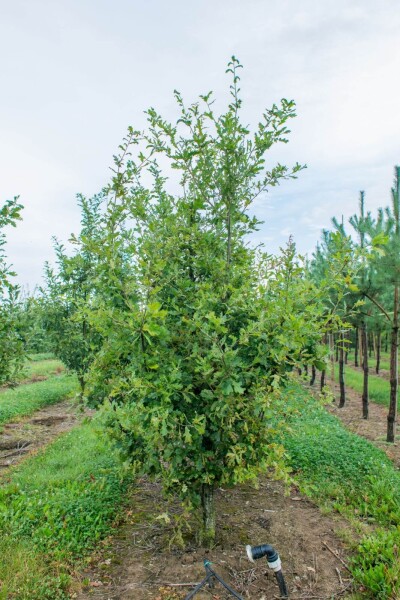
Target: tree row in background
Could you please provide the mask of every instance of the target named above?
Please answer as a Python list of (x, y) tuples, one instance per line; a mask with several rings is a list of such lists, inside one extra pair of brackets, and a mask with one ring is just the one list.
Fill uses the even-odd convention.
[[(369, 367), (368, 362), (369, 350), (373, 344), (377, 360), (375, 372), (379, 373), (382, 341), (385, 339), (390, 351), (390, 395), (388, 399), (389, 408), (387, 420), (387, 442), (394, 442), (397, 413), (398, 385), (399, 308), (400, 262), (400, 219), (399, 215), (400, 167), (395, 167), (395, 176), (391, 194), (391, 205), (385, 208), (380, 208), (375, 216), (365, 210), (365, 192), (360, 192), (360, 212), (349, 219), (351, 237), (347, 232), (345, 225), (337, 219), (333, 219), (334, 230), (324, 232), (323, 240), (318, 246), (311, 264), (311, 276), (318, 280), (319, 271), (327, 267), (331, 261), (332, 241), (338, 236), (349, 243), (353, 252), (359, 254), (358, 274), (347, 282), (348, 288), (351, 293), (346, 296), (346, 306), (343, 306), (344, 314), (351, 326), (348, 330), (336, 333), (337, 346), (340, 357), (339, 379), (341, 386), (340, 406), (344, 405), (345, 399), (343, 370), (345, 353), (351, 348), (354, 352), (355, 366), (362, 366), (363, 372), (362, 415), (367, 419), (369, 415), (368, 405), (369, 401), (368, 386)], [(333, 346), (329, 349), (333, 357)]]

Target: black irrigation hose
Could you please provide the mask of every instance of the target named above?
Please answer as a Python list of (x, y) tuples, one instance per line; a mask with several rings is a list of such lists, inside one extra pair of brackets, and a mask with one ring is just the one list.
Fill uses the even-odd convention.
[(282, 572), (281, 570), (274, 573), (277, 580), (282, 600), (283, 599), (285, 599), (289, 597), (287, 588), (285, 580)]
[[(289, 596), (285, 580), (281, 568), (281, 563), (279, 555), (273, 547), (267, 544), (256, 546), (246, 546), (246, 551), (249, 558), (252, 562), (258, 559), (265, 557), (267, 558), (268, 566), (273, 570), (279, 587), (281, 598), (286, 600)], [(204, 565), (206, 573), (206, 577), (185, 597), (185, 600), (190, 600), (209, 582), (210, 587), (212, 587), (212, 579), (215, 578), (230, 594), (232, 596), (238, 600), (243, 600), (243, 598), (228, 585), (224, 581), (211, 567), (211, 564), (208, 560), (204, 559)]]
[(211, 580), (214, 578), (218, 580), (221, 584), (232, 596), (238, 600), (242, 600), (244, 599), (227, 584), (223, 580), (210, 566), (211, 563), (205, 559), (204, 561), (204, 565), (206, 572), (206, 576), (185, 598), (185, 600), (189, 600), (193, 598), (198, 591), (200, 591), (210, 580), (210, 588), (211, 586)]
[(252, 562), (265, 556), (266, 556), (269, 568), (273, 569), (279, 587), (281, 598), (286, 600), (288, 597), (288, 592), (285, 580), (281, 568), (281, 561), (278, 553), (273, 547), (267, 544), (256, 546), (246, 546), (246, 550), (248, 557)]

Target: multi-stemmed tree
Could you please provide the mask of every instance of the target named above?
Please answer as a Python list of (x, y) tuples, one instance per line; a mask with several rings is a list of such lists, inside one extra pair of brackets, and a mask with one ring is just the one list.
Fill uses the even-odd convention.
[[(317, 362), (320, 352), (321, 322), (324, 318), (320, 300), (321, 291), (308, 280), (291, 243), (279, 259), (250, 247), (248, 237), (260, 224), (249, 212), (255, 198), (284, 179), (295, 177), (301, 168), (298, 164), (291, 169), (279, 164), (268, 170), (265, 154), (273, 144), (287, 141), (287, 123), (294, 115), (294, 103), (285, 100), (266, 111), (253, 136), (240, 120), (239, 63), (234, 57), (227, 68), (232, 77), (231, 101), (225, 114), (215, 115), (211, 93), (201, 97), (199, 102), (186, 106), (179, 92), (174, 94), (181, 114), (174, 125), (164, 120), (153, 108), (147, 112), (148, 126), (146, 133), (130, 130), (116, 159), (115, 176), (105, 193), (107, 200), (98, 238), (88, 246), (99, 256), (98, 295), (90, 319), (103, 338), (103, 345), (92, 367), (92, 380), (100, 382), (110, 402), (106, 411), (109, 430), (121, 442), (141, 472), (160, 477), (166, 489), (203, 506), (204, 536), (212, 539), (215, 533), (214, 488), (254, 479), (269, 466), (280, 466), (281, 451), (272, 440), (272, 425), (280, 408), (279, 391), (288, 374), (297, 364)], [(174, 195), (168, 191), (167, 167), (175, 174)]]

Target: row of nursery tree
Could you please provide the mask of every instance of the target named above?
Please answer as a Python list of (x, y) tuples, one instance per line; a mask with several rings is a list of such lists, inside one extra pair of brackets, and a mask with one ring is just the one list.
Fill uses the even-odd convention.
[[(343, 221), (333, 217), (333, 231), (324, 231), (322, 242), (318, 245), (311, 267), (311, 271), (316, 281), (329, 267), (332, 255), (336, 253), (336, 242), (338, 237), (351, 248), (353, 253), (358, 255), (359, 266), (357, 273), (348, 284), (349, 291), (340, 307), (335, 296), (331, 296), (330, 304), (337, 304), (344, 321), (348, 321), (349, 326), (335, 333), (339, 363), (340, 407), (345, 405), (344, 365), (346, 352), (351, 348), (354, 352), (355, 367), (361, 366), (363, 371), (362, 415), (367, 420), (369, 409), (368, 379), (369, 373), (369, 357), (371, 346), (376, 357), (376, 372), (379, 374), (382, 340), (390, 350), (390, 396), (388, 400), (389, 408), (387, 420), (387, 442), (394, 442), (397, 413), (398, 385), (399, 308), (400, 264), (400, 167), (395, 167), (394, 183), (391, 192), (391, 205), (384, 208), (379, 208), (375, 216), (365, 209), (365, 192), (360, 192), (359, 214), (352, 215), (346, 227)], [(326, 341), (330, 346), (330, 354), (333, 359), (333, 332)], [(371, 253), (367, 248), (374, 248)]]
[[(289, 120), (295, 116), (295, 103), (285, 100), (265, 111), (253, 135), (240, 119), (239, 63), (234, 57), (227, 70), (231, 78), (230, 101), (224, 114), (216, 115), (212, 93), (200, 96), (199, 101), (187, 106), (178, 92), (174, 92), (179, 114), (175, 123), (168, 122), (152, 108), (147, 111), (148, 128), (143, 132), (130, 128), (114, 160), (113, 178), (100, 194), (92, 198), (78, 197), (81, 213), (81, 231), (72, 237), (73, 252), (55, 240), (56, 265), (45, 265), (45, 286), (33, 298), (18, 298), (18, 288), (12, 286), (3, 252), (1, 287), (1, 335), (8, 340), (2, 351), (0, 382), (11, 381), (25, 351), (50, 349), (78, 374), (82, 397), (101, 410), (104, 427), (139, 472), (160, 478), (166, 491), (176, 494), (189, 506), (202, 505), (204, 538), (215, 537), (214, 490), (219, 486), (254, 480), (269, 468), (285, 478), (284, 450), (275, 442), (277, 429), (284, 424), (287, 409), (283, 392), (293, 374), (306, 365), (325, 374), (328, 352), (325, 340), (333, 333), (359, 327), (383, 311), (395, 328), (395, 319), (377, 290), (389, 287), (378, 279), (378, 272), (395, 257), (392, 249), (393, 214), (383, 212), (378, 222), (363, 214), (354, 223), (360, 230), (358, 248), (341, 226), (326, 234), (311, 263), (298, 256), (292, 240), (277, 257), (248, 243), (251, 235), (261, 224), (250, 212), (254, 200), (284, 179), (295, 178), (302, 167), (267, 166), (266, 153), (274, 144), (287, 142)], [(15, 200), (2, 208), (0, 227), (16, 223), (21, 208)]]

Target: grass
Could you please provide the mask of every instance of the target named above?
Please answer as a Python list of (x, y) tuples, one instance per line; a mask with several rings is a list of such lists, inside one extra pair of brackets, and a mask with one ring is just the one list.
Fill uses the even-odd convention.
[(400, 591), (400, 561), (397, 553), (400, 546), (400, 473), (382, 451), (369, 442), (346, 430), (337, 418), (327, 413), (308, 392), (297, 386), (289, 392), (289, 403), (296, 404), (298, 411), (296, 416), (292, 418), (291, 429), (282, 440), (286, 448), (293, 471), (302, 491), (322, 505), (339, 512), (352, 521), (374, 526), (352, 549), (356, 552), (350, 564), (355, 581), (364, 589), (362, 597), (378, 600), (399, 597)]
[[(378, 376), (369, 374), (369, 396), (370, 400), (377, 403), (385, 406), (389, 406), (390, 388), (390, 382), (387, 380)], [(363, 389), (363, 373), (354, 369), (347, 365), (345, 371), (345, 384), (362, 395)], [(335, 381), (338, 381), (338, 365), (335, 365)]]
[(60, 437), (39, 455), (29, 459), (14, 471), (10, 481), (0, 491), (0, 599), (17, 597), (22, 600), (68, 598), (71, 565), (92, 550), (98, 542), (112, 531), (112, 524), (122, 503), (130, 477), (123, 470), (117, 453), (95, 431), (91, 423), (85, 423)]
[[(390, 368), (390, 357), (388, 353), (381, 353), (380, 365), (380, 369), (389, 370)], [(368, 359), (369, 368), (375, 372), (376, 362), (376, 358), (372, 357)], [(348, 357), (350, 362), (354, 363), (354, 352), (350, 352)]]
[(13, 389), (7, 389), (1, 392), (0, 397), (0, 424), (4, 423), (18, 417), (29, 415), (45, 406), (57, 403), (77, 390), (77, 381), (75, 375), (64, 374), (44, 381), (19, 386)]
[(54, 359), (47, 359), (31, 361), (28, 361), (26, 365), (18, 378), (21, 380), (33, 378), (39, 376), (48, 377), (52, 375), (57, 374), (66, 369), (63, 364), (60, 360), (52, 358)]
[(55, 358), (54, 354), (50, 352), (46, 352), (42, 353), (35, 353), (29, 354), (28, 360), (32, 362), (43, 361), (53, 359)]

